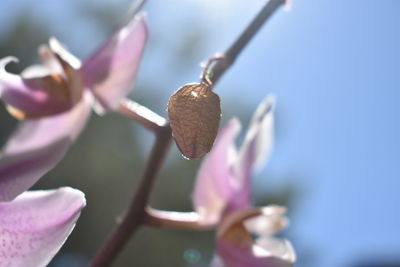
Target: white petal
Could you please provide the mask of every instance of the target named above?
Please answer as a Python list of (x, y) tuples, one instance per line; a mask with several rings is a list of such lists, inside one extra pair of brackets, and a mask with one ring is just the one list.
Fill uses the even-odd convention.
[(264, 237), (257, 239), (253, 248), (253, 252), (256, 257), (263, 258), (274, 257), (281, 260), (281, 264), (278, 266), (292, 266), (296, 260), (296, 255), (291, 243), (287, 240), (270, 237)]
[(288, 224), (288, 219), (283, 215), (286, 213), (286, 209), (284, 207), (276, 206), (268, 206), (261, 209), (262, 214), (245, 220), (244, 224), (247, 230), (251, 233), (255, 234), (259, 236), (270, 236), (278, 233), (285, 228)]
[(253, 171), (261, 167), (268, 158), (272, 150), (273, 142), (273, 114), (275, 103), (275, 96), (267, 96), (259, 105), (252, 119), (243, 144), (239, 152), (238, 166), (237, 164), (238, 175), (245, 179), (249, 177)]

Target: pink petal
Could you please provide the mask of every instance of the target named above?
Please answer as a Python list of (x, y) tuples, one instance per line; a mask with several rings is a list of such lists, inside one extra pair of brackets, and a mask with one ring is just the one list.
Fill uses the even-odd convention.
[(69, 139), (63, 139), (40, 149), (32, 150), (19, 154), (14, 154), (8, 155), (5, 153), (1, 155), (0, 164), (0, 201), (10, 201), (23, 192), (28, 189), (59, 162), (66, 151), (70, 143)]
[(240, 197), (236, 198), (237, 205), (245, 207), (251, 203), (251, 180), (252, 174), (257, 167), (261, 167), (269, 156), (272, 150), (273, 138), (273, 111), (275, 102), (275, 98), (273, 96), (269, 96), (264, 99), (258, 107), (252, 119), (243, 144), (239, 152), (238, 162), (235, 165), (235, 171), (241, 190)]
[(39, 191), (30, 191), (24, 193), (11, 202), (5, 203), (0, 203), (0, 266), (7, 266), (11, 267), (16, 266), (46, 266), (62, 246), (66, 239), (73, 229), (82, 209), (83, 209), (86, 203), (84, 195), (81, 191), (67, 187), (55, 190)]
[(42, 176), (54, 167), (63, 157), (71, 144), (77, 137), (82, 130), (90, 114), (90, 96), (87, 94), (74, 108), (69, 111), (62, 114), (35, 120), (28, 120), (23, 122), (9, 140), (4, 148), (0, 153), (0, 201), (9, 201), (28, 189)]
[(197, 176), (196, 183), (193, 195), (193, 203), (195, 208), (199, 213), (205, 223), (216, 222), (220, 217), (222, 212), (232, 195), (237, 189), (233, 183), (234, 179), (232, 171), (232, 159), (236, 158), (236, 153), (234, 141), (240, 130), (240, 123), (237, 119), (233, 119), (221, 130), (210, 153), (206, 156), (201, 165)]
[(0, 99), (5, 102), (9, 108), (11, 113), (19, 118), (31, 117), (38, 117), (62, 112), (69, 109), (72, 105), (66, 94), (65, 96), (66, 84), (61, 80), (59, 80), (50, 75), (40, 76), (25, 78), (15, 74), (10, 73), (5, 70), (5, 66), (12, 61), (17, 62), (17, 59), (13, 57), (7, 57), (0, 60)]
[[(262, 222), (263, 225), (269, 227), (266, 231), (256, 228), (258, 234), (264, 234), (275, 233), (283, 228), (285, 222), (285, 218), (280, 216), (283, 211), (281, 207), (270, 206), (262, 209), (253, 209), (238, 211), (223, 217), (222, 223), (218, 226), (217, 235), (217, 251), (218, 255), (225, 266), (292, 266), (295, 261), (295, 253), (289, 241), (277, 239), (267, 235), (263, 235), (259, 238), (254, 239), (245, 227), (246, 222), (255, 219)], [(215, 265), (218, 266), (218, 260), (215, 260)]]
[(144, 14), (140, 13), (129, 20), (116, 31), (107, 42), (90, 57), (85, 61), (82, 70), (84, 80), (86, 87), (91, 88), (95, 94), (96, 98), (100, 105), (98, 110), (100, 113), (117, 108), (120, 100), (127, 95), (133, 86), (139, 66), (141, 58), (147, 38), (147, 29)]

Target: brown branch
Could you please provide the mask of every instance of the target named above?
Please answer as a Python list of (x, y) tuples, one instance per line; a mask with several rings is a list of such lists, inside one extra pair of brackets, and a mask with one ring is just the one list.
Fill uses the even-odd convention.
[(159, 210), (148, 207), (146, 210), (146, 214), (145, 221), (148, 225), (156, 227), (163, 227), (183, 229), (196, 230), (209, 230), (213, 228), (216, 224), (210, 224), (202, 223), (197, 212), (183, 212), (169, 211)]
[(119, 109), (119, 113), (128, 117), (138, 122), (143, 126), (153, 132), (157, 132), (159, 128), (167, 125), (168, 121), (163, 117), (157, 114), (146, 107), (138, 103), (128, 99), (124, 99), (120, 102)]
[(244, 48), (255, 35), (262, 26), (281, 5), (285, 4), (286, 0), (269, 0), (238, 38), (228, 49), (224, 54), (222, 54), (224, 58), (218, 61), (210, 70), (213, 75), (209, 78), (214, 86), (221, 77), (226, 71), (235, 61)]
[(106, 241), (93, 260), (91, 266), (96, 267), (110, 266), (110, 265), (136, 230), (143, 224), (143, 220), (145, 216), (145, 211), (154, 181), (161, 167), (170, 146), (171, 140), (171, 130), (168, 124), (167, 125), (159, 127), (156, 133), (156, 141), (153, 147), (139, 185), (136, 191), (135, 197), (132, 200), (127, 212)]

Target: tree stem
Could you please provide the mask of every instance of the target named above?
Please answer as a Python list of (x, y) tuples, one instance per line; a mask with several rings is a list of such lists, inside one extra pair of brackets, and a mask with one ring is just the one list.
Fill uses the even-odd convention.
[(148, 207), (146, 210), (146, 214), (145, 221), (148, 225), (156, 227), (164, 227), (181, 229), (198, 230), (209, 230), (213, 228), (216, 224), (210, 224), (202, 223), (197, 212), (183, 212), (169, 211), (159, 210)]
[(239, 55), (245, 47), (253, 38), (258, 31), (262, 26), (272, 15), (281, 5), (285, 4), (286, 0), (269, 0), (256, 16), (241, 34), (223, 55), (223, 59), (220, 60), (211, 68), (212, 76), (210, 79), (213, 85), (213, 87), (226, 71), (235, 61)]
[(128, 209), (120, 223), (116, 227), (93, 260), (91, 266), (94, 267), (99, 267), (110, 266), (113, 261), (123, 248), (132, 235), (143, 223), (145, 215), (145, 210), (154, 181), (161, 167), (170, 146), (171, 140), (171, 130), (169, 124), (164, 126), (160, 126), (156, 132), (156, 140), (150, 155), (139, 185)]
[(128, 117), (140, 123), (144, 127), (151, 131), (156, 133), (160, 127), (167, 126), (168, 122), (165, 118), (157, 114), (151, 110), (144, 106), (136, 102), (126, 98), (121, 101), (119, 107), (119, 113)]

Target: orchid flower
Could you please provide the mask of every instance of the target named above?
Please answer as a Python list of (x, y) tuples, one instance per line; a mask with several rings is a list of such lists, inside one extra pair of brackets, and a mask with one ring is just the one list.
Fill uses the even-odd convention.
[(233, 119), (220, 131), (213, 148), (203, 161), (199, 171), (193, 195), (194, 208), (199, 214), (200, 222), (206, 225), (217, 224), (217, 239), (216, 243), (217, 255), (213, 261), (212, 266), (270, 266), (274, 267), (287, 266), (292, 266), (295, 260), (295, 253), (289, 241), (272, 237), (286, 226), (288, 220), (284, 217), (285, 208), (277, 206), (269, 206), (261, 208), (252, 207), (252, 201), (251, 178), (254, 171), (259, 168), (270, 154), (273, 140), (273, 119), (274, 97), (267, 97), (260, 105), (254, 114), (243, 144), (240, 149), (236, 149), (234, 141), (240, 130), (240, 123), (237, 119)]
[(0, 202), (0, 266), (8, 267), (31, 266), (46, 266), (58, 251), (61, 247), (73, 229), (82, 209), (84, 208), (86, 203), (84, 195), (81, 191), (67, 187), (54, 190), (34, 191), (29, 191), (25, 192), (10, 202)]
[(20, 119), (25, 119), (18, 128), (0, 153), (0, 201), (9, 201), (28, 189), (42, 176), (54, 167), (62, 158), (84, 127), (91, 113), (92, 106), (100, 114), (117, 108), (120, 100), (128, 94), (134, 82), (147, 37), (147, 29), (144, 13), (130, 16), (95, 53), (81, 64), (80, 60), (73, 56), (55, 39), (51, 38), (48, 46), (44, 45), (39, 48), (39, 54), (43, 65), (29, 67), (19, 75), (10, 73), (5, 70), (5, 66), (12, 61), (18, 61), (13, 57), (7, 57), (0, 60), (0, 98), (5, 104), (10, 114)]

